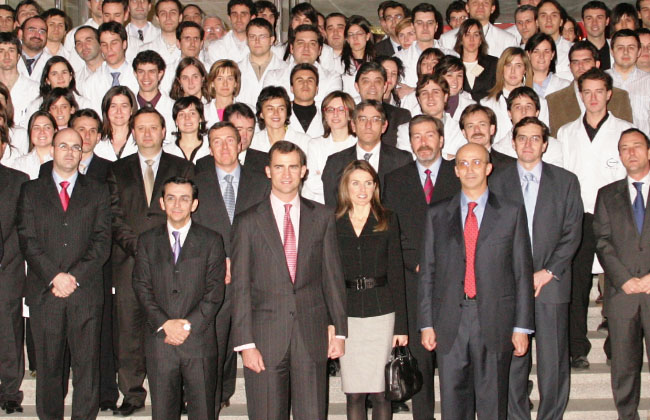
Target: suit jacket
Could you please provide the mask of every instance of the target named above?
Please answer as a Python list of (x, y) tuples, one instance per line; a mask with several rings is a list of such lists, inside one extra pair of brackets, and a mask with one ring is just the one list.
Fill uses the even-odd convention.
[[(524, 206), (490, 192), (481, 224), (475, 252), (475, 266), (478, 313), (482, 338), (489, 351), (504, 352), (512, 350), (512, 336), (514, 327), (534, 330), (533, 267)], [(418, 324), (420, 328), (433, 327), (437, 336), (437, 351), (446, 354), (450, 351), (458, 333), (464, 295), (465, 257), (465, 248), (460, 206), (461, 192), (452, 197), (439, 202), (432, 206), (427, 212), (421, 261), (418, 297), (419, 301), (419, 313)]]
[[(199, 206), (193, 214), (193, 220), (200, 224), (216, 231), (222, 236), (227, 257), (231, 254), (231, 225), (223, 198), (223, 194), (218, 180), (215, 168), (213, 163), (212, 170), (198, 173), (193, 179), (199, 190)], [(268, 178), (246, 167), (242, 167), (239, 184), (236, 196), (235, 217), (243, 211), (258, 203), (268, 197), (270, 190), (270, 183)]]
[[(107, 182), (108, 175), (112, 162), (96, 155), (94, 155), (88, 167), (85, 175), (102, 183)], [(38, 177), (51, 176), (53, 165), (53, 161), (44, 162), (40, 167)]]
[(396, 52), (389, 37), (387, 37), (375, 44), (374, 51), (375, 49), (375, 56), (379, 57), (380, 56), (385, 56), (392, 57)]
[(234, 297), (232, 325), (234, 347), (254, 342), (267, 363), (274, 366), (287, 354), (292, 334), (292, 325), (296, 325), (300, 330), (306, 348), (314, 361), (324, 362), (327, 358), (328, 337), (327, 326), (331, 324), (335, 326), (337, 335), (347, 336), (346, 293), (337, 242), (334, 216), (330, 210), (315, 202), (301, 198), (296, 277), (293, 284), (288, 270), (282, 242), (271, 206), (270, 199), (263, 201), (240, 214), (235, 220), (231, 261), (232, 285), (234, 289)]
[[(331, 207), (336, 207), (338, 196), (339, 183), (344, 169), (349, 163), (357, 159), (356, 145), (329, 156), (321, 176), (324, 190), (325, 204)], [(388, 145), (382, 141), (380, 150), (378, 174), (380, 181), (380, 188), (383, 188), (385, 175), (400, 167), (405, 165), (413, 160), (411, 154)]]
[(399, 168), (386, 175), (383, 196), (383, 202), (386, 207), (394, 211), (397, 215), (401, 232), (401, 242), (405, 268), (414, 273), (419, 261), (421, 253), (422, 232), (424, 227), (424, 222), (428, 208), (437, 202), (450, 197), (460, 191), (460, 183), (458, 178), (455, 174), (453, 161), (447, 161), (443, 159), (436, 179), (430, 204), (427, 204), (415, 161)]
[[(183, 358), (201, 358), (217, 355), (216, 333), (214, 327), (215, 316), (224, 299), (225, 286), (224, 281), (226, 271), (225, 254), (221, 235), (196, 223), (192, 223), (182, 247), (178, 260), (174, 263), (167, 225), (160, 225), (140, 235), (133, 277), (133, 287), (137, 298), (145, 313), (147, 326), (150, 333), (145, 336), (145, 350), (147, 357), (178, 354)], [(191, 333), (183, 344), (176, 347), (164, 343), (165, 333), (157, 330), (169, 319), (187, 319), (191, 325)]]
[(597, 255), (605, 273), (604, 310), (603, 316), (619, 318), (632, 318), (638, 312), (638, 306), (647, 302), (649, 298), (647, 294), (635, 294), (627, 295), (621, 288), (623, 284), (633, 277), (642, 277), (650, 272), (650, 211), (646, 210), (642, 233), (639, 235), (634, 219), (632, 206), (626, 178), (603, 187), (599, 190), (596, 203), (593, 228), (597, 246)]
[[(269, 163), (269, 158), (268, 153), (254, 149), (248, 148), (246, 152), (245, 160), (242, 165), (247, 167), (249, 169), (260, 173), (266, 177), (265, 168)], [(213, 155), (201, 157), (196, 163), (196, 174), (207, 170), (214, 171), (215, 165)]]
[(493, 173), (494, 173), (510, 166), (515, 166), (517, 160), (514, 158), (498, 151), (492, 148), (489, 153), (490, 162), (492, 163), (493, 167)]
[[(579, 118), (581, 113), (579, 104), (575, 94), (574, 85), (572, 84), (565, 88), (546, 96), (549, 112), (549, 124), (552, 137), (556, 137), (560, 127)], [(614, 87), (611, 99), (608, 104), (608, 110), (618, 118), (634, 123), (632, 110), (628, 93), (624, 90), (620, 89)]]
[(475, 79), (473, 88), (469, 86), (466, 75), (464, 78), (463, 90), (467, 92), (471, 93), (473, 99), (477, 102), (486, 97), (490, 89), (494, 86), (496, 78), (496, 73), (498, 58), (488, 55), (480, 55), (478, 59), (478, 64), (484, 68), (481, 74), (477, 77)]
[(103, 301), (103, 292), (102, 267), (109, 257), (111, 241), (111, 222), (110, 199), (107, 187), (88, 177), (79, 174), (71, 194), (67, 211), (63, 211), (57, 188), (52, 177), (43, 177), (23, 184), (18, 206), (18, 233), (22, 252), (28, 264), (27, 278), (25, 295), (27, 304), (31, 306), (43, 303), (45, 299), (58, 299), (51, 292), (50, 284), (56, 275), (62, 272), (68, 272), (74, 276), (79, 286), (72, 295), (66, 298), (68, 303), (75, 305), (101, 305)]
[(397, 143), (397, 130), (400, 125), (409, 122), (411, 119), (411, 114), (408, 110), (383, 102), (383, 106), (388, 122), (388, 127), (381, 137), (382, 142), (390, 146), (396, 147)]
[[(571, 299), (571, 263), (582, 237), (583, 207), (580, 192), (580, 187), (577, 177), (572, 173), (556, 166), (542, 162), (542, 171), (533, 220), (533, 266), (534, 272), (544, 269), (550, 270), (557, 278), (552, 280), (544, 286), (538, 299), (542, 303), (569, 303)], [(501, 197), (505, 197), (517, 203), (524, 204), (524, 200), (517, 165), (513, 165), (489, 178), (490, 190)]]
[(151, 203), (147, 203), (142, 173), (138, 153), (128, 156), (113, 163), (109, 172), (108, 183), (111, 195), (113, 241), (113, 249), (111, 260), (113, 267), (113, 281), (121, 282), (124, 286), (130, 287), (138, 235), (156, 226), (166, 223), (166, 216), (160, 207), (158, 199), (161, 195), (163, 182), (174, 176), (193, 177), (194, 169), (192, 163), (181, 158), (162, 152), (154, 184)]
[(23, 295), (23, 290), (25, 282), (25, 270), (24, 259), (20, 249), (17, 230), (17, 213), (18, 201), (22, 184), (29, 181), (29, 177), (22, 172), (0, 165), (0, 228), (2, 256), (0, 258), (0, 299), (7, 300), (20, 299)]

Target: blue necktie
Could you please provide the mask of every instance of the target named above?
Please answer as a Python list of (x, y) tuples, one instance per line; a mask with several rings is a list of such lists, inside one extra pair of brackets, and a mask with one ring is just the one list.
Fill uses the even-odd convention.
[(535, 207), (536, 200), (536, 196), (533, 188), (531, 184), (534, 182), (537, 182), (535, 175), (529, 172), (525, 172), (523, 176), (525, 182), (523, 191), (524, 201), (527, 217), (529, 234), (532, 246), (533, 236), (533, 222)]
[(633, 211), (636, 224), (639, 234), (642, 233), (645, 214), (645, 205), (643, 199), (642, 188), (643, 182), (633, 182), (633, 186), (637, 189), (637, 193), (636, 197), (633, 203)]
[(228, 174), (224, 178), (227, 184), (223, 195), (224, 202), (231, 224), (233, 220), (236, 203), (234, 188), (232, 183), (235, 176)]
[(112, 82), (111, 87), (120, 86), (119, 78), (121, 73), (119, 72), (111, 72), (112, 80)]
[(26, 69), (27, 69), (29, 75), (31, 76), (33, 70), (32, 67), (34, 63), (37, 60), (33, 59), (29, 59), (25, 58), (24, 60), (26, 65)]
[(175, 240), (174, 246), (173, 247), (173, 251), (174, 263), (176, 264), (181, 251), (181, 245), (180, 232), (178, 231), (173, 231), (172, 234)]

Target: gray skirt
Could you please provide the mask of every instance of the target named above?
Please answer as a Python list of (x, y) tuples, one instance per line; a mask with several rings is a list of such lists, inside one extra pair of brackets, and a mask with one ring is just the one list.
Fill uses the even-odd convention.
[(345, 354), (340, 359), (342, 383), (343, 393), (370, 393), (385, 392), (385, 382), (384, 371), (392, 349), (391, 345), (394, 333), (395, 313), (390, 313), (385, 315), (364, 318), (348, 317), (348, 336), (345, 341)]

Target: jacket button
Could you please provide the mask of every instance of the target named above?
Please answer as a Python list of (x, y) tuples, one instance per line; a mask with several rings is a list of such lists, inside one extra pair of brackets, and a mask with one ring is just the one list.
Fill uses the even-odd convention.
[(69, 245), (66, 243), (64, 243), (63, 246), (66, 247)]
[(290, 311), (289, 314), (293, 317), (295, 313), (292, 311)]
[(66, 223), (65, 221), (63, 224), (64, 227), (67, 227), (68, 225), (67, 221)]
[(175, 270), (174, 272), (175, 274), (179, 274), (179, 270)]
[(178, 292), (178, 290), (173, 290), (172, 292), (173, 294), (177, 294)]

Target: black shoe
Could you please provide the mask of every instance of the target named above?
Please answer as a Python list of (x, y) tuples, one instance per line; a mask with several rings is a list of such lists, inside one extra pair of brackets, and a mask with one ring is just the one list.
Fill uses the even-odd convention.
[(530, 396), (533, 390), (534, 384), (532, 380), (528, 380), (527, 387), (527, 395)]
[(225, 401), (222, 401), (220, 404), (221, 409), (222, 409), (226, 408), (230, 406), (230, 401), (229, 399)]
[(327, 365), (328, 375), (331, 377), (336, 376), (338, 371), (340, 370), (340, 362), (337, 360), (328, 359)]
[(608, 330), (608, 320), (605, 318), (597, 328), (597, 331), (603, 332), (607, 332)]
[(407, 412), (411, 411), (410, 410), (407, 404), (403, 402), (393, 402), (391, 403), (392, 409), (392, 413)]
[(143, 409), (145, 405), (137, 406), (127, 402), (124, 402), (117, 410), (112, 413), (115, 415), (120, 415), (126, 417), (131, 415), (135, 412)]
[(366, 410), (372, 409), (372, 401), (368, 398), (367, 397), (365, 404)]
[(571, 368), (577, 370), (584, 370), (589, 369), (590, 365), (590, 364), (586, 356), (577, 356), (579, 357), (574, 357), (571, 361)]
[(23, 408), (18, 402), (14, 401), (8, 401), (2, 404), (2, 409), (8, 414), (12, 414), (16, 412), (22, 413), (23, 412)]
[(104, 402), (101, 402), (100, 405), (100, 411), (104, 412), (105, 411), (117, 411), (117, 407), (116, 403), (108, 401)]

